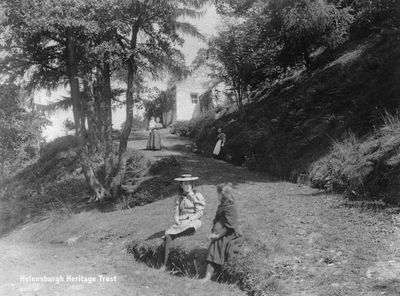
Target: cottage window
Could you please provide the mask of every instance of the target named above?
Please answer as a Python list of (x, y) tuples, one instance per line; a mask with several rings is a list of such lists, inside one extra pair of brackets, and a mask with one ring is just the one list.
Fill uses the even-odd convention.
[(198, 104), (198, 93), (191, 93), (190, 95), (192, 103), (193, 104)]

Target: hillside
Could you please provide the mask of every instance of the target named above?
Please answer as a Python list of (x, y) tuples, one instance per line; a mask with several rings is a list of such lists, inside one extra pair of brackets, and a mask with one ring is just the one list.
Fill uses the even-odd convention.
[[(338, 195), (327, 195), (309, 187), (275, 180), (262, 173), (249, 171), (224, 162), (202, 157), (185, 151), (186, 141), (163, 132), (164, 150), (160, 152), (144, 151), (145, 156), (153, 161), (174, 155), (179, 165), (180, 173), (189, 172), (200, 177), (196, 187), (206, 198), (204, 223), (195, 236), (176, 240), (171, 257), (171, 266), (178, 276), (163, 273), (158, 268), (162, 233), (173, 221), (172, 212), (173, 194), (166, 194), (164, 199), (130, 209), (102, 212), (96, 209), (56, 216), (37, 223), (29, 223), (0, 238), (0, 250), (6, 254), (0, 261), (5, 272), (1, 274), (0, 293), (11, 295), (20, 289), (27, 292), (32, 291), (41, 295), (54, 295), (63, 289), (77, 295), (99, 294), (124, 295), (246, 295), (236, 287), (238, 286), (249, 295), (304, 295), (311, 296), (330, 295), (396, 295), (400, 292), (398, 259), (398, 209), (382, 207), (378, 204), (359, 204), (350, 202)], [(217, 205), (216, 184), (228, 181), (234, 183), (236, 199), (239, 207), (239, 224), (246, 237), (245, 255), (225, 270), (224, 275), (229, 283), (204, 285), (194, 279), (204, 275), (204, 257), (208, 244), (207, 238)], [(62, 285), (19, 283), (19, 276), (22, 272), (28, 274), (64, 275), (72, 274), (117, 276), (118, 284), (93, 285), (66, 283)], [(129, 146), (139, 149), (145, 144), (140, 134)], [(136, 260), (126, 252), (126, 248), (135, 255)]]
[[(89, 203), (90, 193), (83, 174), (79, 157), (80, 142), (78, 138), (73, 136), (59, 137), (48, 144), (42, 149), (40, 158), (33, 164), (25, 168), (21, 172), (10, 178), (2, 181), (0, 185), (0, 235), (4, 234), (18, 226), (27, 222), (38, 221), (49, 218), (73, 214), (91, 210), (98, 210), (104, 212), (115, 211), (142, 205), (161, 199), (175, 191), (175, 185), (171, 178), (181, 169), (171, 153), (167, 153), (163, 159), (152, 157), (132, 148), (128, 150), (129, 156), (121, 196), (118, 200), (108, 200), (98, 203)], [(138, 133), (135, 137), (135, 141), (145, 145), (147, 133)], [(101, 167), (95, 155), (93, 161), (97, 174), (101, 177)], [(172, 143), (179, 147), (183, 140), (178, 139)]]
[(278, 82), (271, 87), (261, 88), (252, 94), (251, 103), (246, 105), (246, 116), (242, 121), (236, 112), (229, 114), (216, 121), (206, 120), (197, 127), (196, 141), (200, 149), (207, 155), (211, 155), (217, 132), (215, 127), (222, 127), (227, 136), (227, 160), (238, 165), (245, 164), (248, 168), (265, 171), (273, 175), (296, 180), (298, 176), (307, 173), (310, 164), (327, 154), (334, 140), (341, 140), (351, 131), (357, 136), (365, 135), (382, 125), (382, 116), (386, 111), (393, 113), (399, 105), (398, 95), (400, 91), (398, 80), (400, 76), (400, 30), (384, 28), (362, 40), (352, 40), (333, 53), (323, 54), (319, 58), (319, 67), (309, 72), (303, 72), (295, 76)]

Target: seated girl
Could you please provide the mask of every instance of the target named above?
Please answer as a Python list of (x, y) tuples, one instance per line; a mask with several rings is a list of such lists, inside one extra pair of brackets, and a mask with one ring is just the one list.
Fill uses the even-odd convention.
[(207, 281), (211, 279), (216, 268), (220, 268), (235, 252), (239, 245), (241, 234), (238, 228), (238, 220), (237, 209), (234, 201), (232, 184), (228, 183), (229, 184), (221, 184), (217, 186), (218, 199), (220, 203), (217, 209), (216, 215), (214, 219), (212, 231), (209, 237), (211, 241), (208, 251), (206, 276), (202, 281)]
[(195, 232), (202, 224), (201, 218), (202, 218), (205, 206), (205, 198), (198, 192), (194, 191), (192, 182), (198, 179), (198, 177), (193, 177), (189, 173), (173, 180), (179, 181), (178, 195), (175, 199), (174, 206), (174, 216), (175, 224), (165, 231), (165, 252), (163, 269), (165, 270), (167, 265), (170, 249), (174, 239), (181, 236), (193, 235)]

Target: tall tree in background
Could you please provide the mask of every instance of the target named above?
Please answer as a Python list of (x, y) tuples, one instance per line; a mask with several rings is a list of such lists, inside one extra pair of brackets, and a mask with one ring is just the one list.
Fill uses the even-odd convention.
[(219, 33), (217, 37), (210, 42), (208, 55), (217, 61), (220, 66), (214, 71), (231, 89), (234, 95), (241, 116), (244, 116), (243, 100), (250, 95), (250, 91), (254, 89), (261, 83), (275, 79), (279, 76), (281, 70), (279, 66), (276, 62), (277, 59), (278, 45), (276, 34), (270, 24), (271, 17), (267, 10), (268, 2), (255, 0), (240, 2), (242, 1), (223, 1), (217, 1), (217, 9), (225, 18), (225, 26)]
[[(105, 141), (105, 157), (106, 177), (102, 185), (97, 179), (90, 161), (90, 149), (84, 148), (81, 154), (83, 170), (96, 200), (102, 199), (110, 193), (117, 195), (125, 173), (127, 141), (132, 127), (134, 95), (140, 88), (139, 84), (148, 73), (157, 78), (164, 70), (179, 72), (184, 66), (183, 54), (176, 47), (183, 44), (182, 33), (202, 38), (196, 28), (180, 19), (187, 16), (195, 17), (200, 15), (200, 10), (206, 1), (198, 0), (153, 1), (79, 0), (60, 1), (50, 0), (16, 1), (2, 0), (8, 14), (4, 24), (8, 29), (7, 34), (2, 37), (6, 39), (4, 48), (7, 52), (0, 65), (2, 72), (8, 71), (14, 77), (20, 77), (29, 72), (31, 76), (30, 89), (41, 87), (53, 88), (66, 81), (70, 88), (76, 134), (81, 137), (88, 147), (98, 140), (94, 133), (101, 136), (100, 127), (104, 133), (101, 138)], [(121, 136), (117, 163), (112, 162), (111, 119), (111, 80), (113, 72), (123, 70), (126, 74), (126, 122)], [(106, 118), (102, 125), (98, 122), (101, 118)]]
[(244, 116), (243, 99), (249, 97), (251, 91), (257, 88), (259, 84), (271, 85), (274, 80), (289, 74), (286, 70), (290, 67), (301, 68), (310, 68), (312, 64), (310, 55), (320, 47), (334, 48), (346, 41), (350, 32), (350, 27), (353, 21), (352, 8), (341, 1), (337, 4), (328, 2), (324, 0), (270, 0), (266, 1), (256, 0), (239, 1), (235, 0), (216, 0), (217, 12), (223, 16), (225, 26), (213, 40), (210, 45), (210, 53), (219, 62), (220, 68), (216, 71), (233, 90), (241, 116)]
[(354, 19), (350, 7), (340, 8), (334, 4), (330, 4), (323, 0), (302, 0), (293, 7), (288, 8), (284, 11), (282, 33), (280, 38), (283, 47), (280, 54), (280, 58), (284, 66), (292, 66), (299, 62), (304, 62), (305, 66), (309, 69), (312, 65), (310, 54), (319, 47), (324, 46), (332, 49), (343, 43), (348, 39), (350, 31), (350, 27)]

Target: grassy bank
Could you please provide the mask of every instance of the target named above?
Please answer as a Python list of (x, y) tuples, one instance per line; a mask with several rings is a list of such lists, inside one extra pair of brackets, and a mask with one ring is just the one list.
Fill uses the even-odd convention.
[[(0, 183), (0, 235), (5, 233), (24, 223), (46, 219), (50, 217), (59, 217), (68, 216), (85, 211), (96, 209), (100, 211), (114, 211), (147, 204), (166, 197), (176, 190), (176, 185), (172, 180), (179, 173), (180, 165), (173, 156), (168, 157), (152, 162), (140, 151), (129, 149), (128, 154), (126, 173), (123, 183), (121, 196), (116, 200), (106, 200), (100, 203), (89, 203), (90, 193), (87, 184), (83, 175), (78, 153), (80, 146), (79, 139), (73, 136), (65, 136), (57, 139), (45, 146), (38, 161), (24, 169), (16, 175)], [(101, 175), (101, 163), (94, 158), (94, 165), (97, 175)]]
[(309, 179), (312, 186), (335, 192), (343, 193), (347, 196), (358, 199), (369, 199), (386, 202), (400, 203), (400, 181), (399, 177), (400, 173), (400, 119), (399, 112), (395, 115), (386, 114), (383, 118), (383, 125), (370, 135), (363, 138), (358, 138), (353, 134), (348, 136), (345, 140), (334, 143), (329, 154), (316, 162), (311, 167), (309, 175)]

